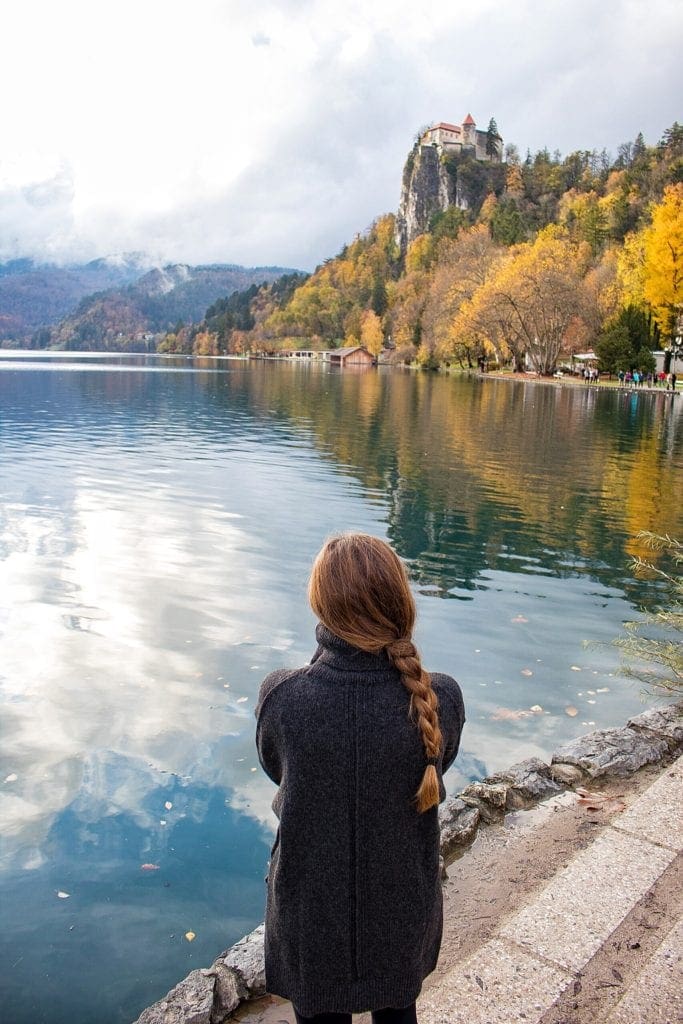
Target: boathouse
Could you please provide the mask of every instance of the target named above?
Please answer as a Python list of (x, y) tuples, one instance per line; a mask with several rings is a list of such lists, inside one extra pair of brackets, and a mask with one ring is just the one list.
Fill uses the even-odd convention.
[(373, 366), (376, 362), (375, 357), (363, 346), (355, 346), (351, 347), (329, 350), (322, 353), (322, 358), (331, 365), (343, 367), (348, 366)]

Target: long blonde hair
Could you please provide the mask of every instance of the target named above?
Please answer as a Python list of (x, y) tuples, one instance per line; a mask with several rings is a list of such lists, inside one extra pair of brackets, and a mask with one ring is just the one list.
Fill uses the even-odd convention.
[(415, 797), (417, 809), (422, 813), (439, 803), (439, 784), (435, 764), (441, 751), (442, 735), (439, 724), (437, 699), (429, 675), (422, 667), (419, 655), (411, 639), (417, 612), (403, 564), (390, 546), (377, 538), (363, 533), (350, 533), (334, 537), (327, 541), (315, 559), (309, 583), (309, 600), (314, 613), (330, 631), (353, 646), (370, 653), (386, 652), (391, 662), (400, 673), (403, 684), (410, 693), (410, 713), (420, 733), (428, 763)]

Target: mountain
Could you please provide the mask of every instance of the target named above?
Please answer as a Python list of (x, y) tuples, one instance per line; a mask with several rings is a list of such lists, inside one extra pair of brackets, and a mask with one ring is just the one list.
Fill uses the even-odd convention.
[(0, 339), (26, 340), (38, 328), (53, 325), (74, 310), (81, 299), (87, 295), (107, 289), (125, 286), (142, 276), (149, 268), (149, 260), (137, 254), (97, 259), (88, 263), (62, 266), (38, 263), (30, 259), (17, 259), (0, 264)]
[(151, 270), (134, 283), (123, 288), (113, 289), (85, 298), (73, 313), (52, 329), (48, 343), (54, 347), (89, 350), (130, 348), (153, 340), (148, 336), (169, 331), (177, 324), (201, 320), (207, 308), (219, 298), (275, 279), (285, 272), (282, 268), (272, 267), (247, 268), (234, 265), (212, 265), (193, 267), (181, 263)]

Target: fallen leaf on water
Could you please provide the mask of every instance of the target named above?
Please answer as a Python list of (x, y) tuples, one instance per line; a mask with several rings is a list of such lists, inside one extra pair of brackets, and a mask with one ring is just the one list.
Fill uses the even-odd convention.
[(566, 714), (571, 717), (575, 717), (578, 713), (578, 709), (575, 707), (570, 705), (564, 709)]
[(574, 665), (573, 665), (571, 667), (572, 672), (573, 671), (579, 672), (583, 670), (578, 666)]
[(165, 809), (167, 810), (171, 810), (173, 806), (172, 802), (168, 801), (166, 801), (164, 805)]
[(513, 623), (527, 623), (528, 619), (524, 616), (520, 614), (512, 618), (511, 621)]
[(521, 670), (521, 674), (525, 676), (529, 677), (533, 675), (533, 671), (527, 668)]
[(63, 899), (70, 898), (70, 894), (64, 891), (59, 890), (56, 894), (58, 898)]
[(144, 863), (140, 865), (142, 871), (155, 871), (160, 869), (159, 865), (152, 863)]
[(516, 710), (502, 707), (500, 707), (490, 716), (492, 721), (516, 720), (528, 717), (533, 713), (529, 710), (523, 709)]
[(185, 933), (185, 939), (189, 942), (195, 941), (194, 940), (196, 936), (194, 932), (190, 931), (189, 931)]

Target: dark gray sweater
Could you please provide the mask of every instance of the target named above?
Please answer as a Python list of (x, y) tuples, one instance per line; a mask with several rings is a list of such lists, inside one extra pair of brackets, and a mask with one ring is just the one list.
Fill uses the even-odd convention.
[[(265, 951), (267, 991), (288, 998), (306, 1017), (323, 1012), (357, 1012), (410, 1005), (418, 996), (424, 977), (436, 966), (442, 934), (442, 898), (439, 871), (439, 828), (437, 807), (420, 814), (412, 804), (427, 762), (419, 731), (408, 716), (409, 694), (385, 654), (371, 655), (354, 648), (319, 624), (316, 633), (319, 645), (311, 664), (300, 669), (275, 671), (263, 681), (256, 710), (258, 754), (265, 772), (279, 787), (272, 806), (280, 821), (268, 873)], [(459, 686), (449, 675), (431, 674), (445, 744), (437, 766), (442, 800), (445, 796), (442, 776), (456, 756), (465, 715)]]

